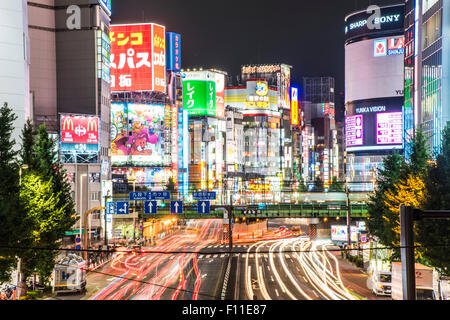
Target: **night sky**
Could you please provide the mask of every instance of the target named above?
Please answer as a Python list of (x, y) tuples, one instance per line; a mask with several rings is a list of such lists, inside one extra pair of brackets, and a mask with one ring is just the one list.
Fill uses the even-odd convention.
[(352, 12), (365, 9), (372, 4), (381, 6), (394, 3), (402, 3), (398, 0), (256, 0), (112, 0), (112, 24), (152, 22), (167, 26), (165, 30), (178, 33), (182, 35), (182, 68), (213, 68), (225, 71), (235, 78), (240, 72), (240, 67), (244, 64), (260, 64), (285, 63), (293, 66), (292, 73), (292, 82), (301, 86), (301, 79), (305, 76), (331, 76), (336, 78), (336, 93), (342, 92), (344, 88), (344, 17)]

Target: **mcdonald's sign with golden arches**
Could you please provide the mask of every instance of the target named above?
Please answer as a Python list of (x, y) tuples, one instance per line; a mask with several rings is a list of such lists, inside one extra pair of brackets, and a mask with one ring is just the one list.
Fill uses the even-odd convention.
[(61, 115), (60, 124), (61, 152), (92, 153), (98, 152), (100, 141), (100, 120), (98, 116), (84, 115)]

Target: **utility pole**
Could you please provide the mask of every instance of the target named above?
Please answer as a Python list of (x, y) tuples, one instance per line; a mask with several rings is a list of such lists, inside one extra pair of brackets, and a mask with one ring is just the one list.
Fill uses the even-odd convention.
[[(23, 290), (22, 289), (22, 281), (21, 272), (22, 274), (21, 268), (22, 262), (20, 257), (17, 257), (18, 260), (17, 265), (17, 285), (16, 297), (17, 301), (22, 295)], [(28, 169), (28, 165), (21, 165), (19, 169), (19, 187), (21, 187), (22, 181), (22, 169)]]
[[(105, 208), (104, 221), (105, 226), (104, 231), (104, 245), (106, 246), (108, 245), (107, 234), (107, 213)], [(111, 197), (110, 192), (110, 190), (109, 189), (107, 195), (104, 196), (105, 200), (105, 207), (107, 207), (107, 199)]]
[(349, 248), (351, 245), (351, 207), (349, 195), (349, 189), (347, 184), (346, 182), (345, 189), (346, 195), (347, 213), (347, 243), (348, 241), (347, 247)]
[(424, 219), (450, 219), (450, 210), (428, 210), (424, 211), (410, 206), (406, 206), (402, 205), (400, 208), (400, 235), (401, 253), (403, 300), (416, 300), (415, 275), (414, 237), (414, 233), (413, 229), (414, 221)]
[(402, 205), (400, 209), (400, 236), (402, 272), (402, 278), (403, 300), (416, 300), (415, 268), (413, 224), (413, 207), (409, 206), (404, 206)]

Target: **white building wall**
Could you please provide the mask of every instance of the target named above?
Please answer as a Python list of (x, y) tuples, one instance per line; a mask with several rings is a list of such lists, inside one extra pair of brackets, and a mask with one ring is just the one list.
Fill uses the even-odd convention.
[(0, 104), (3, 105), (6, 101), (17, 116), (14, 126), (15, 127), (12, 138), (16, 140), (16, 149), (20, 148), (20, 135), (26, 120), (30, 115), (29, 62), (29, 44), (28, 31), (27, 0), (0, 0)]

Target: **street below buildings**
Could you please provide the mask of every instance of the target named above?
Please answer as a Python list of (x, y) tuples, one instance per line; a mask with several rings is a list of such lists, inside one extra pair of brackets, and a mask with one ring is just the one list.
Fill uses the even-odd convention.
[(50, 299), (75, 300), (219, 300), (223, 299), (232, 300), (378, 300), (387, 298), (375, 297), (365, 285), (368, 277), (361, 269), (355, 267), (340, 257), (340, 253), (330, 241), (324, 240), (311, 241), (307, 236), (294, 237), (290, 232), (276, 224), (266, 232), (261, 240), (254, 241), (242, 239), (233, 245), (229, 278), (224, 281), (230, 254), (228, 244), (221, 241), (222, 229), (222, 220), (189, 220), (183, 228), (160, 241), (157, 246), (138, 249), (119, 248), (112, 259), (103, 266), (88, 273), (86, 293), (80, 294), (59, 294)]

